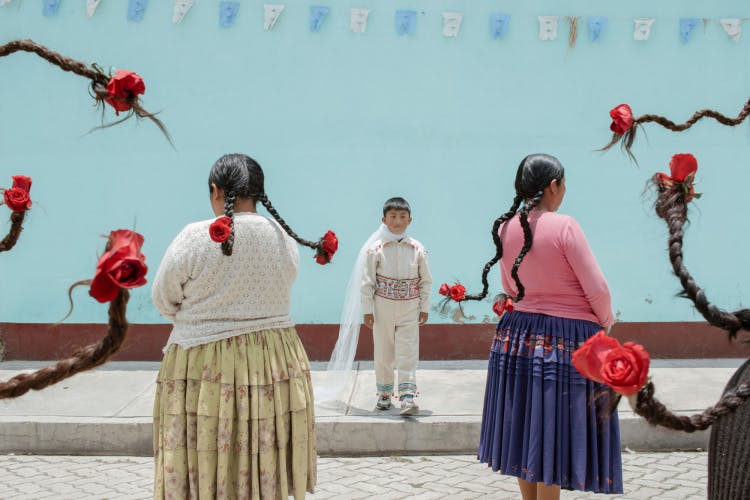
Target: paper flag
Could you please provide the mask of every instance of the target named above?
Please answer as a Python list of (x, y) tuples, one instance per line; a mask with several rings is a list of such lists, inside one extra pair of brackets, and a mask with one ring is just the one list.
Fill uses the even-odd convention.
[(174, 0), (173, 12), (173, 16), (172, 20), (173, 24), (181, 23), (184, 18), (188, 12), (194, 5), (194, 0)]
[(654, 22), (654, 18), (634, 18), (634, 39), (638, 41), (645, 41), (649, 39), (651, 31), (652, 26)]
[(697, 18), (681, 18), (679, 24), (679, 29), (680, 39), (683, 44), (687, 43), (693, 30), (700, 24), (701, 20)]
[(417, 12), (408, 10), (397, 10), (395, 14), (395, 25), (397, 34), (402, 35), (414, 35), (416, 31), (416, 18)]
[(324, 21), (330, 10), (330, 8), (325, 6), (310, 6), (310, 19), (309, 23), (310, 31), (315, 32), (319, 32)]
[(50, 17), (56, 15), (60, 6), (61, 0), (43, 0), (43, 15), (46, 17)]
[(148, 0), (129, 0), (127, 19), (131, 21), (139, 22), (143, 20), (147, 6)]
[(504, 37), (506, 31), (508, 27), (510, 20), (510, 15), (504, 14), (490, 14), (490, 34), (493, 39), (498, 39)]
[(457, 37), (459, 33), (463, 17), (464, 14), (459, 12), (442, 12), (443, 22), (443, 28), (442, 32), (444, 36), (449, 37)]
[(86, 10), (87, 16), (88, 18), (92, 18), (101, 1), (102, 0), (87, 0), (86, 5)]
[(605, 17), (590, 17), (587, 19), (589, 38), (591, 42), (595, 42), (599, 40), (602, 32), (606, 26), (608, 19)]
[(720, 22), (724, 30), (731, 39), (735, 42), (739, 42), (741, 35), (741, 20), (737, 18), (722, 18)]
[(240, 3), (235, 1), (221, 1), (219, 4), (219, 20), (220, 26), (225, 28), (230, 27), (234, 24), (236, 18), (240, 7)]
[(544, 41), (555, 40), (557, 37), (557, 32), (558, 16), (538, 16), (539, 22), (539, 38)]
[(364, 33), (366, 29), (369, 13), (369, 9), (363, 8), (352, 8), (350, 11), (350, 30), (355, 33)]
[(264, 4), (264, 30), (268, 31), (273, 29), (278, 19), (285, 7), (285, 4)]

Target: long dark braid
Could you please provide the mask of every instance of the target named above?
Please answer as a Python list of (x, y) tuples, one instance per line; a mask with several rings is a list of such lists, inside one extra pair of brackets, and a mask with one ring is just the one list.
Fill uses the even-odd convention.
[(523, 246), (515, 260), (511, 271), (511, 275), (515, 282), (518, 290), (517, 296), (514, 299), (515, 302), (522, 300), (525, 294), (525, 288), (518, 275), (519, 268), (524, 258), (533, 245), (533, 235), (528, 220), (528, 213), (540, 203), (544, 194), (544, 191), (539, 191), (531, 199), (526, 202), (519, 212), (519, 216), (524, 235), (524, 242)]
[(233, 247), (235, 235), (234, 228), (234, 205), (236, 198), (236, 194), (232, 191), (225, 192), (225, 202), (224, 204), (225, 216), (229, 217), (230, 221), (230, 232), (227, 240), (222, 243), (222, 251), (224, 255), (231, 256), (233, 251)]
[(11, 226), (7, 234), (0, 242), (0, 252), (7, 251), (13, 248), (17, 242), (23, 229), (22, 225), (25, 217), (26, 211), (20, 212), (12, 212), (10, 218)]
[(637, 394), (637, 401), (634, 411), (651, 423), (672, 429), (687, 432), (693, 432), (697, 430), (704, 430), (711, 426), (717, 419), (734, 411), (750, 397), (750, 383), (742, 383), (732, 390), (726, 391), (715, 405), (706, 409), (702, 413), (689, 416), (677, 415), (668, 410), (664, 404), (654, 397), (654, 386), (652, 382), (648, 382)]
[(297, 235), (280, 215), (276, 209), (273, 206), (265, 193), (264, 193), (257, 196), (257, 201), (260, 201), (266, 209), (274, 218), (277, 222), (287, 233), (290, 236), (298, 242), (303, 245), (317, 250), (320, 246), (320, 242), (312, 242), (304, 239)]
[(501, 225), (513, 217), (516, 213), (523, 199), (520, 195), (517, 195), (508, 211), (494, 221), (491, 232), (492, 238), (496, 248), (496, 252), (493, 258), (485, 264), (482, 273), (481, 279), (483, 286), (482, 292), (474, 295), (466, 295), (464, 300), (483, 300), (487, 295), (489, 289), (488, 274), (490, 270), (502, 257), (503, 253), (502, 242), (499, 233)]
[[(0, 57), (4, 57), (17, 52), (26, 52), (33, 53), (65, 71), (74, 73), (90, 80), (90, 92), (99, 105), (104, 106), (105, 99), (110, 97), (106, 87), (111, 77), (106, 75), (100, 67), (94, 64), (89, 66), (82, 62), (64, 56), (50, 49), (31, 40), (16, 40), (0, 45)], [(149, 119), (159, 128), (171, 144), (172, 140), (164, 124), (152, 113), (143, 108), (137, 96), (132, 94), (126, 101), (131, 107), (130, 111), (122, 118), (112, 123), (102, 125), (103, 128), (118, 124), (133, 116)]]
[(742, 309), (732, 312), (728, 312), (709, 302), (705, 293), (695, 281), (684, 265), (683, 254), (682, 250), (683, 246), (684, 226), (687, 220), (687, 206), (686, 195), (683, 190), (674, 188), (660, 190), (654, 209), (658, 216), (666, 221), (669, 231), (669, 257), (675, 275), (679, 278), (683, 291), (681, 295), (691, 300), (703, 317), (711, 324), (727, 331), (731, 339), (735, 337), (739, 330), (750, 330), (750, 309)]
[(736, 117), (729, 117), (717, 111), (709, 109), (705, 109), (697, 111), (685, 122), (678, 124), (667, 118), (659, 115), (651, 114), (642, 115), (633, 119), (633, 124), (624, 134), (614, 133), (610, 142), (600, 150), (607, 150), (619, 142), (621, 142), (623, 148), (631, 158), (636, 159), (631, 151), (631, 147), (634, 142), (637, 129), (643, 124), (652, 122), (672, 131), (679, 132), (689, 129), (697, 122), (703, 118), (711, 118), (726, 126), (734, 127), (742, 123), (750, 114), (750, 98)]

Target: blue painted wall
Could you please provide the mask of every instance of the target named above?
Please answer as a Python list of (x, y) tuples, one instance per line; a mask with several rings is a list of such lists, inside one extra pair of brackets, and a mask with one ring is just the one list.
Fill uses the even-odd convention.
[[(146, 79), (145, 105), (160, 114), (175, 139), (175, 152), (150, 122), (132, 123), (86, 134), (100, 120), (82, 78), (63, 73), (32, 55), (19, 54), (0, 60), (0, 178), (5, 185), (13, 173), (32, 175), (34, 205), (18, 247), (0, 257), (0, 322), (54, 322), (65, 314), (67, 286), (91, 275), (109, 229), (132, 226), (144, 234), (151, 279), (167, 245), (185, 223), (210, 217), (205, 178), (211, 165), (222, 153), (244, 151), (258, 159), (267, 173), (267, 193), (285, 218), (303, 236), (316, 239), (331, 227), (341, 236), (341, 250), (332, 266), (319, 267), (305, 249), (292, 310), (299, 323), (337, 322), (345, 284), (359, 245), (378, 225), (382, 201), (395, 194), (406, 197), (414, 208), (412, 234), (426, 244), (437, 284), (457, 278), (476, 290), (482, 265), (494, 253), (488, 231), (494, 218), (511, 204), (514, 171), (524, 154), (545, 151), (557, 155), (567, 168), (568, 194), (561, 210), (579, 219), (609, 280), (620, 319), (627, 321), (698, 320), (686, 301), (674, 297), (678, 284), (669, 272), (664, 224), (653, 215), (650, 198), (641, 196), (646, 179), (678, 152), (694, 152), (700, 163), (698, 190), (706, 194), (693, 208), (685, 262), (713, 299), (730, 308), (750, 299), (745, 208), (750, 167), (750, 133), (747, 124), (733, 129), (706, 122), (681, 135), (650, 127), (635, 145), (639, 168), (617, 150), (604, 154), (593, 151), (609, 141), (609, 108), (628, 101), (637, 114), (653, 111), (681, 120), (702, 106), (735, 114), (749, 96), (748, 34), (738, 43), (731, 42), (718, 24), (719, 17), (750, 17), (750, 6), (739, 0), (716, 2), (689, 0), (602, 2), (451, 0), (328, 0), (331, 11), (319, 33), (308, 32), (309, 2), (289, 2), (274, 31), (264, 32), (261, 0), (243, 0), (234, 28), (219, 28), (217, 0), (199, 0), (180, 26), (171, 24), (172, 1), (151, 1), (142, 23), (128, 22), (126, 1), (103, 0), (93, 20), (85, 17), (85, 1), (63, 0), (57, 17), (42, 17), (42, 0), (15, 0), (0, 11), (0, 42), (30, 37), (76, 59), (136, 70)], [(556, 42), (538, 41), (538, 15), (607, 16), (610, 20), (599, 43), (590, 43), (583, 21), (576, 48), (567, 48), (567, 24), (561, 21)], [(128, 315), (133, 322), (161, 322), (149, 299), (149, 289), (135, 290)], [(79, 289), (72, 322), (102, 322), (107, 311)], [(419, 10), (416, 36), (400, 37), (394, 33), (393, 11), (410, 8)], [(450, 40), (441, 36), (441, 11), (465, 11), (460, 37)], [(489, 15), (495, 11), (513, 15), (505, 39), (493, 41), (488, 33)], [(712, 18), (705, 30), (699, 26), (686, 46), (678, 40), (679, 17)], [(371, 8), (368, 32), (354, 35), (348, 28), (350, 6)], [(650, 42), (634, 42), (632, 17), (656, 17)], [(489, 311), (489, 304), (470, 304), (466, 311), (481, 320)], [(499, 273), (493, 273), (494, 291), (499, 291)]]

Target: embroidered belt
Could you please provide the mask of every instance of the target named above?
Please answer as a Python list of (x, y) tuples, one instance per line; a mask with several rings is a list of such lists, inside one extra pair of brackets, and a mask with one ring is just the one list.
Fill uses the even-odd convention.
[(407, 300), (419, 298), (419, 288), (420, 278), (406, 279), (395, 279), (376, 274), (376, 286), (375, 295), (384, 298), (392, 300)]

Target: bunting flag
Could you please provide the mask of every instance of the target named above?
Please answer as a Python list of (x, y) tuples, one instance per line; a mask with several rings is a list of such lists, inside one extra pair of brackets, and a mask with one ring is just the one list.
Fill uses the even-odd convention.
[(352, 8), (350, 11), (350, 28), (351, 32), (356, 33), (364, 33), (366, 30), (369, 13), (369, 9), (363, 8)]
[(221, 1), (219, 4), (219, 23), (221, 27), (227, 28), (231, 27), (234, 23), (236, 19), (240, 7), (240, 3), (236, 1)]
[(634, 18), (634, 39), (638, 41), (645, 41), (649, 39), (652, 27), (654, 22), (654, 18)]
[(681, 42), (685, 45), (689, 40), (691, 34), (698, 25), (700, 24), (701, 20), (697, 18), (681, 18), (679, 22), (679, 34)]
[(443, 28), (442, 32), (444, 37), (457, 37), (459, 33), (463, 17), (464, 14), (459, 12), (442, 12), (443, 22)]
[(194, 4), (194, 0), (174, 0), (173, 13), (172, 20), (173, 24), (178, 24), (182, 22), (182, 21)]
[(264, 30), (268, 31), (274, 28), (274, 27), (285, 7), (285, 4), (264, 4)]
[(148, 0), (129, 0), (128, 11), (127, 17), (129, 21), (139, 22), (143, 20), (147, 6)]
[(397, 34), (402, 35), (414, 35), (416, 32), (416, 18), (417, 12), (409, 10), (397, 10), (395, 14), (395, 25)]
[(310, 31), (315, 32), (320, 31), (322, 25), (330, 10), (330, 8), (325, 6), (310, 6), (310, 16), (309, 25)]
[(490, 34), (493, 39), (498, 39), (504, 37), (510, 21), (510, 15), (506, 14), (490, 14)]
[(735, 42), (739, 42), (741, 35), (741, 20), (737, 18), (724, 18), (719, 20), (722, 27), (729, 37)]
[(589, 38), (591, 42), (595, 42), (599, 40), (603, 31), (607, 24), (608, 19), (605, 17), (589, 17), (587, 20)]
[(45, 17), (51, 17), (56, 15), (59, 9), (60, 4), (62, 0), (43, 0), (43, 8), (42, 12)]
[(557, 39), (557, 32), (558, 16), (538, 16), (539, 24), (539, 39), (543, 41), (549, 41)]
[(87, 0), (86, 5), (86, 10), (87, 16), (89, 19), (93, 17), (101, 1), (102, 0)]

